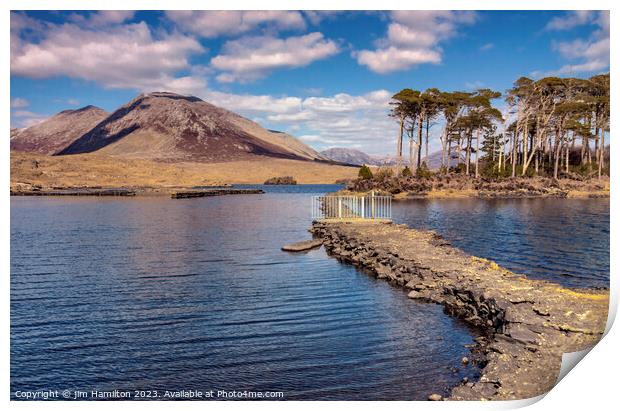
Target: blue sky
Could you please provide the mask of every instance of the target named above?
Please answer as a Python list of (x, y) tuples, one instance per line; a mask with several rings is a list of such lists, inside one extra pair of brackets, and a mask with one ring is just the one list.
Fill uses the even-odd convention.
[(114, 11), (96, 12), (29, 12), (11, 13), (11, 127), (22, 127), (33, 124), (61, 110), (92, 104), (112, 111), (142, 92), (165, 90), (194, 95), (247, 116), (268, 128), (287, 131), (319, 150), (331, 147), (353, 147), (374, 154), (391, 154), (397, 127), (387, 116), (390, 95), (405, 87), (420, 89), (435, 87), (445, 90), (470, 90), (487, 87), (504, 92), (520, 76), (538, 77), (549, 75), (589, 77), (609, 70), (609, 14), (605, 12), (498, 11), (336, 12), (261, 11), (199, 12)]

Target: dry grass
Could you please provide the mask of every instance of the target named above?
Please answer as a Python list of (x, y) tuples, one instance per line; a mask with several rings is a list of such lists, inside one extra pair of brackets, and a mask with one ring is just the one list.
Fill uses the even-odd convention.
[(237, 161), (222, 163), (167, 163), (141, 159), (128, 159), (92, 154), (64, 156), (46, 156), (20, 152), (11, 152), (11, 188), (25, 183), (45, 187), (73, 187), (88, 186), (117, 187), (127, 186), (142, 187), (169, 187), (244, 183), (253, 184), (262, 183), (269, 178), (280, 176), (292, 176), (300, 184), (334, 183), (338, 179), (353, 178), (357, 176), (358, 168), (332, 165), (313, 162), (259, 157), (246, 161)]

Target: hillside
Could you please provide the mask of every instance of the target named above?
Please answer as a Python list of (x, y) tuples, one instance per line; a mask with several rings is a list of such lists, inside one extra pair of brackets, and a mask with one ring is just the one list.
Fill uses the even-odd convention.
[(280, 176), (293, 176), (299, 184), (329, 184), (341, 179), (349, 179), (357, 177), (358, 169), (354, 167), (339, 166), (320, 162), (262, 157), (257, 156), (252, 159), (219, 163), (189, 162), (171, 163), (146, 159), (134, 159), (100, 155), (95, 153), (66, 156), (53, 156), (11, 151), (11, 187), (17, 189), (27, 189), (34, 185), (48, 188), (57, 187), (81, 187), (85, 186), (118, 187), (152, 187), (156, 188), (177, 187), (185, 187), (231, 183), (261, 184), (269, 178)]
[(59, 113), (40, 123), (25, 129), (11, 129), (11, 135), (10, 146), (12, 150), (32, 152), (41, 154), (52, 155), (57, 154), (65, 149), (107, 117), (108, 113), (100, 108), (91, 105), (75, 110), (66, 110)]
[(305, 160), (319, 160), (324, 159), (314, 150), (287, 134), (269, 131), (257, 124), (236, 114), (208, 103), (196, 97), (189, 97), (167, 92), (156, 92), (140, 95), (121, 107), (58, 153), (62, 155), (90, 153), (131, 158), (153, 159), (174, 162), (185, 161), (222, 162), (246, 159), (259, 156)]

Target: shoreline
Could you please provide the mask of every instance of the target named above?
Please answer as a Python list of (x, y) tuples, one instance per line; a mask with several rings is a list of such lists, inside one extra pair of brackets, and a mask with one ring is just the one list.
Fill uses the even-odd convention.
[[(585, 199), (610, 198), (610, 190), (593, 190), (589, 191), (579, 190), (573, 190), (561, 191), (550, 193), (542, 193), (523, 191), (486, 191), (467, 189), (461, 190), (432, 190), (424, 192), (402, 192), (394, 194), (387, 193), (380, 190), (375, 190), (375, 195), (390, 195), (393, 201), (401, 201), (431, 199), (530, 199), (543, 198), (566, 199)], [(337, 191), (337, 195), (362, 196), (370, 196), (372, 191), (352, 191), (345, 189)]]
[(488, 192), (473, 190), (463, 190), (459, 191), (445, 190), (435, 190), (423, 194), (413, 193), (400, 193), (393, 196), (393, 200), (397, 201), (421, 199), (469, 199), (473, 198), (484, 199), (531, 199), (536, 198), (579, 199), (611, 198), (609, 190), (601, 190), (585, 191), (571, 190), (564, 192), (548, 194), (540, 193), (514, 192)]
[(565, 178), (557, 180), (545, 177), (521, 177), (494, 179), (479, 178), (477, 179), (460, 175), (446, 175), (428, 178), (406, 177), (389, 177), (381, 179), (358, 179), (350, 182), (342, 193), (349, 195), (366, 195), (372, 191), (386, 195), (392, 195), (394, 200), (420, 199), (485, 198), (610, 198), (610, 180), (606, 177), (600, 180), (596, 179), (573, 179)]
[[(62, 186), (44, 187), (22, 183), (12, 183), (10, 189), (10, 196), (118, 196), (129, 197), (138, 196), (142, 197), (157, 196), (170, 196), (177, 192), (190, 191), (223, 190), (230, 190), (239, 185), (261, 186), (265, 184), (242, 183), (236, 184), (225, 183), (213, 185), (191, 186), (134, 186), (130, 185), (112, 186)], [(526, 199), (544, 198), (567, 199), (587, 199), (610, 198), (610, 190), (593, 190), (589, 191), (577, 190), (560, 191), (551, 193), (535, 193), (523, 191), (485, 191), (465, 189), (461, 190), (433, 190), (426, 192), (402, 192), (395, 194), (391, 194), (376, 190), (374, 194), (391, 195), (393, 201), (405, 201), (431, 199)], [(365, 196), (370, 195), (371, 191), (352, 191), (343, 189), (327, 195), (338, 195)], [(300, 186), (313, 184), (295, 184)]]
[(560, 369), (562, 353), (580, 351), (596, 344), (602, 337), (608, 314), (609, 290), (569, 289), (548, 281), (530, 279), (512, 272), (491, 261), (466, 254), (432, 231), (419, 231), (402, 225), (367, 222), (315, 222), (310, 230), (314, 237), (321, 239), (329, 255), (370, 272), (374, 275), (408, 291), (409, 298), (443, 305), (446, 313), (461, 319), (483, 331), (488, 337), (479, 337), (471, 347), (472, 359), (465, 362), (479, 367), (480, 377), (477, 381), (465, 381), (451, 390), (448, 400), (506, 400), (531, 398), (547, 392), (555, 385)]

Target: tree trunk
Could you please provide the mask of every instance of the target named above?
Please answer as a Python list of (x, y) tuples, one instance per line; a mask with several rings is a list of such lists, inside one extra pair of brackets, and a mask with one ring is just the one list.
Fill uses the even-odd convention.
[(581, 165), (585, 164), (586, 160), (586, 137), (584, 136), (582, 136), (582, 140), (581, 155)]
[(569, 163), (570, 151), (570, 147), (567, 143), (565, 153), (566, 153), (565, 162), (565, 171), (568, 175), (569, 171)]
[(447, 163), (446, 174), (449, 174), (449, 170), (451, 166), (451, 151), (452, 143), (450, 137), (446, 136), (447, 142)]
[(601, 128), (601, 136), (600, 138), (601, 142), (599, 151), (598, 168), (598, 178), (600, 181), (602, 174), (602, 170), (604, 159), (604, 155), (605, 147), (604, 128)]
[(427, 162), (428, 162), (428, 158), (429, 152), (428, 154), (429, 140), (429, 118), (427, 118), (426, 121), (426, 127), (425, 146), (425, 157)]
[(475, 178), (477, 179), (479, 176), (479, 145), (480, 133), (480, 129), (477, 130), (476, 143), (476, 148), (475, 167)]
[(410, 169), (412, 170), (414, 169), (413, 150), (413, 140), (410, 136), (409, 138), (409, 159)]
[(512, 166), (511, 177), (515, 178), (516, 174), (516, 162), (517, 146), (518, 130), (518, 126), (513, 134), (512, 141)]
[(526, 119), (526, 123), (524, 127), (523, 134), (523, 147), (522, 154), (523, 152), (522, 158), (523, 172), (525, 172), (526, 166), (526, 159), (528, 156), (528, 150), (529, 132), (529, 128), (527, 122), (527, 117)]
[(445, 156), (446, 152), (447, 138), (447, 128), (448, 127), (444, 128), (441, 140), (441, 166), (445, 171), (446, 165)]
[(402, 145), (403, 141), (404, 123), (404, 117), (400, 117), (400, 130), (397, 142), (397, 153), (399, 164), (400, 166), (402, 163)]
[(424, 118), (420, 115), (418, 125), (418, 135), (417, 156), (417, 167), (419, 168), (421, 164), (422, 145), (423, 125)]
[(560, 130), (556, 130), (555, 150), (554, 151), (554, 179), (558, 178), (559, 165), (559, 161), (561, 152), (562, 144), (562, 133)]
[(470, 163), (471, 157), (471, 142), (472, 136), (469, 131), (466, 138), (466, 159), (465, 157), (466, 164), (466, 175), (469, 176)]
[(504, 137), (504, 133), (502, 133), (502, 142), (499, 146), (498, 157), (498, 168), (497, 166), (498, 174), (501, 170), (502, 162), (502, 157), (504, 148), (503, 145)]
[(599, 156), (599, 129), (598, 124), (595, 128), (595, 145), (594, 149), (595, 157), (597, 160), (598, 162)]

